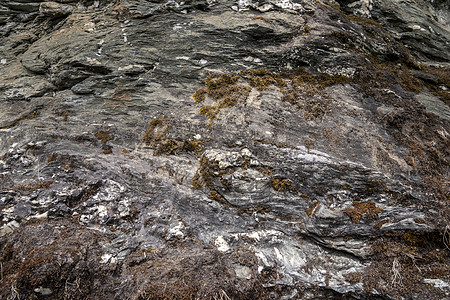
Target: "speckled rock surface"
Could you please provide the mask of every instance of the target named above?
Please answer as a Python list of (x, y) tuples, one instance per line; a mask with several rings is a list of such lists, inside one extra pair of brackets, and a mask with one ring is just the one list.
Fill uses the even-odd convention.
[[(0, 299), (444, 299), (450, 297), (449, 146), (450, 119), (448, 27), (444, 2), (414, 3), (416, 10), (429, 11), (411, 20), (411, 9), (400, 10), (398, 2), (236, 1), (119, 1), (0, 1), (0, 268)], [(428, 25), (433, 34), (410, 34), (416, 26)], [(387, 16), (387, 11), (396, 16), (394, 22)]]

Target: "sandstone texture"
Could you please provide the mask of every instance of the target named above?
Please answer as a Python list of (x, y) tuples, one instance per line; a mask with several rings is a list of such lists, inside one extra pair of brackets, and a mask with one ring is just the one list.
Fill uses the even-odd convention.
[(185, 0), (15, 1), (0, 1), (0, 299), (450, 299), (450, 149), (450, 11), (448, 1), (342, 0), (338, 1), (288, 0)]

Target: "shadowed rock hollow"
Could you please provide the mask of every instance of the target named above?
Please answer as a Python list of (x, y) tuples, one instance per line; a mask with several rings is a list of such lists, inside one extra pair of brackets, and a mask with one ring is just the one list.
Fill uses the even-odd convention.
[(130, 1), (20, 1), (0, 1), (0, 292), (0, 299), (443, 299), (450, 297), (450, 214), (449, 205), (450, 41), (448, 2), (413, 0), (401, 3), (388, 0), (360, 1)]

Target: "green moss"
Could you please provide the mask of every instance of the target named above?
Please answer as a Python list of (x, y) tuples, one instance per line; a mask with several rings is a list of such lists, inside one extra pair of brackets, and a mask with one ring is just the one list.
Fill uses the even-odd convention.
[(319, 201), (316, 201), (312, 202), (309, 206), (309, 208), (305, 210), (305, 211), (308, 216), (314, 216), (315, 212), (316, 212), (318, 207), (320, 206), (320, 202)]
[(219, 76), (211, 75), (208, 76), (205, 84), (206, 86), (206, 92), (215, 99), (219, 99), (224, 96), (230, 93), (228, 90), (230, 86), (234, 86), (237, 82), (240, 76), (236, 75), (231, 75), (226, 73)]
[(165, 125), (166, 119), (167, 118), (163, 117), (158, 119), (154, 119), (150, 122), (144, 135), (142, 141), (148, 145), (152, 145), (155, 141), (159, 141), (160, 140), (163, 135), (164, 137), (167, 130), (162, 130), (158, 134), (157, 129)]
[(300, 85), (308, 84), (316, 86), (318, 89), (322, 89), (326, 87), (331, 85), (348, 83), (352, 79), (344, 76), (335, 76), (324, 73), (316, 74), (311, 74), (304, 68), (299, 68), (290, 75), (295, 84)]
[(20, 184), (14, 185), (13, 189), (18, 192), (26, 194), (36, 190), (47, 189), (49, 188), (54, 181), (55, 180), (50, 180), (46, 181), (43, 181), (35, 183), (25, 184)]
[(199, 113), (205, 115), (211, 122), (216, 118), (221, 109), (233, 107), (241, 100), (245, 99), (248, 95), (250, 88), (236, 84), (239, 79), (239, 75), (223, 74), (219, 76), (209, 75), (206, 80), (205, 83), (206, 88), (200, 88), (193, 94), (192, 98), (198, 103), (204, 101), (207, 95), (218, 104), (214, 105), (205, 105), (200, 108)]
[(204, 106), (203, 106), (199, 109), (199, 113), (205, 115), (208, 119), (213, 120), (216, 118), (218, 111), (217, 107), (216, 106), (206, 105)]
[(306, 36), (310, 35), (311, 29), (311, 27), (306, 25), (304, 27), (303, 25), (302, 32), (303, 30), (302, 36)]
[(100, 140), (103, 144), (111, 140), (110, 133), (110, 131), (98, 131), (94, 133), (94, 134), (98, 140)]
[(350, 14), (345, 14), (346, 17), (350, 20), (359, 24), (366, 24), (379, 27), (379, 28), (383, 28), (381, 24), (372, 19), (367, 18)]
[(228, 108), (232, 107), (236, 105), (238, 101), (238, 99), (232, 96), (227, 96), (221, 100), (217, 106), (217, 108), (219, 111), (224, 108)]
[(193, 98), (196, 103), (199, 103), (205, 100), (207, 92), (205, 88), (200, 88), (193, 94)]
[(353, 222), (358, 223), (363, 215), (365, 214), (368, 220), (373, 220), (378, 218), (378, 214), (382, 212), (383, 210), (379, 208), (377, 208), (375, 203), (370, 201), (368, 202), (353, 201), (353, 207), (345, 209), (344, 212), (345, 213), (350, 217)]
[(201, 151), (203, 142), (197, 141), (183, 141), (172, 139), (165, 139), (161, 141), (160, 142), (157, 146), (154, 154), (156, 155), (160, 155), (164, 154), (167, 155), (171, 155), (176, 154), (180, 152), (197, 152)]
[(249, 84), (251, 87), (255, 88), (259, 91), (263, 91), (267, 89), (272, 85), (276, 86), (281, 88), (286, 86), (286, 82), (281, 74), (275, 74), (263, 68), (253, 69), (241, 71), (240, 74)]
[(194, 188), (199, 189), (206, 186), (207, 187), (211, 187), (211, 182), (214, 178), (215, 176), (213, 172), (213, 169), (219, 165), (215, 163), (214, 164), (209, 161), (204, 154), (200, 158), (200, 164), (199, 168), (194, 176), (192, 180)]
[(37, 109), (27, 114), (25, 114), (14, 120), (9, 124), (0, 128), (1, 129), (8, 129), (12, 128), (16, 126), (23, 120), (31, 120), (36, 118), (36, 117), (40, 115), (40, 109)]
[(271, 184), (273, 189), (279, 192), (292, 191), (294, 190), (294, 187), (292, 185), (291, 181), (287, 179), (284, 179), (272, 177), (271, 180)]
[(272, 21), (262, 16), (255, 16), (253, 17), (252, 18), (252, 19), (259, 20), (261, 20), (268, 23), (272, 23)]
[(191, 141), (185, 141), (185, 143), (183, 147), (186, 151), (192, 151), (197, 152), (201, 151), (203, 144), (203, 142), (199, 141), (193, 141), (189, 140)]

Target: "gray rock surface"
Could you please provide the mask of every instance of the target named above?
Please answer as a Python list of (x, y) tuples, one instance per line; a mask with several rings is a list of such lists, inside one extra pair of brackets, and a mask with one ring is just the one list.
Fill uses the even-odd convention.
[(438, 65), (449, 66), (450, 56), (450, 2), (441, 0), (436, 1), (412, 0), (405, 1), (377, 0), (361, 0), (357, 1), (345, 0), (338, 0), (346, 11), (351, 12), (364, 17), (371, 17), (385, 26), (393, 36), (411, 50), (419, 61), (424, 63)]
[(349, 2), (293, 1), (116, 1), (0, 1), (0, 238), (0, 299), (435, 299), (450, 298), (449, 121), (449, 35), (446, 2), (415, 2), (411, 7), (392, 1)]

